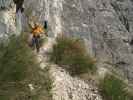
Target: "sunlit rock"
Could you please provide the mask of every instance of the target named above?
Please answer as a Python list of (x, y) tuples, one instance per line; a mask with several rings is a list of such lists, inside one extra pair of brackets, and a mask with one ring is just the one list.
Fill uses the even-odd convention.
[[(93, 56), (100, 62), (104, 64), (106, 62), (118, 67), (124, 73), (125, 77), (129, 79), (129, 80), (133, 80), (133, 72), (132, 68), (133, 64), (133, 56), (132, 51), (133, 53), (132, 45), (130, 45), (130, 41), (131, 41), (133, 37), (132, 33), (133, 33), (132, 29), (133, 25), (133, 15), (132, 11), (133, 7), (133, 3), (132, 0), (38, 0), (40, 1), (34, 0), (29, 0), (27, 1), (25, 0), (24, 4), (25, 8), (25, 13), (30, 22), (33, 21), (38, 21), (43, 25), (43, 20), (48, 20), (49, 30), (48, 34), (50, 35), (48, 36), (56, 37), (61, 33), (72, 36), (76, 36), (84, 39), (89, 53)], [(123, 37), (125, 38), (127, 42), (126, 43), (124, 39), (123, 41)], [(119, 63), (121, 62), (126, 62), (124, 63)]]
[(0, 0), (0, 40), (2, 41), (7, 39), (8, 37), (9, 36), (13, 34), (16, 34), (16, 20), (15, 22), (16, 19), (15, 10), (16, 12), (15, 5), (12, 0)]

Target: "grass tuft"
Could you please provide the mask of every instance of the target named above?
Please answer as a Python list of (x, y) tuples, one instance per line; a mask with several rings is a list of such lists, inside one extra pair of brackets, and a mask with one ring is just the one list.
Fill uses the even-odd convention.
[(104, 99), (105, 100), (133, 100), (133, 96), (131, 95), (125, 90), (126, 86), (123, 82), (123, 81), (117, 78), (113, 75), (109, 75), (109, 74), (103, 79), (105, 80), (101, 80), (100, 85), (100, 90), (102, 91), (100, 91)]

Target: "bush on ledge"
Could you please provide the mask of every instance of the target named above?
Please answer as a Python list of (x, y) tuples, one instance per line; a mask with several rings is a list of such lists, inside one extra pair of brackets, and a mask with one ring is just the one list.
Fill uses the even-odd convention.
[(73, 38), (62, 36), (63, 37), (58, 37), (56, 41), (57, 42), (53, 47), (53, 52), (51, 54), (50, 60), (57, 64), (58, 64), (64, 68), (72, 75), (77, 75), (91, 71), (92, 72), (94, 72), (96, 69), (95, 65), (95, 61), (88, 55), (83, 41), (79, 39)]

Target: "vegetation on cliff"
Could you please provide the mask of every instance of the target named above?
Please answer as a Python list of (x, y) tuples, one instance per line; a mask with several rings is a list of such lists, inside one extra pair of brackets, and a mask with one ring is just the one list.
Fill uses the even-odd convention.
[(102, 95), (104, 100), (133, 100), (133, 95), (128, 92), (127, 91), (126, 89), (127, 85), (123, 82), (124, 81), (118, 78), (114, 75), (107, 74), (104, 79), (100, 82), (100, 91)]
[(64, 37), (58, 37), (56, 42), (57, 42), (53, 47), (53, 52), (51, 54), (51, 61), (52, 61), (57, 64), (58, 64), (64, 68), (72, 75), (77, 75), (88, 72), (91, 71), (89, 72), (94, 72), (96, 68), (95, 63), (95, 62), (88, 54), (85, 48), (84, 42), (82, 40), (75, 38), (68, 37), (62, 36)]
[[(51, 95), (49, 91), (50, 91), (51, 85), (52, 84), (48, 74), (48, 71), (45, 71), (45, 70), (41, 72), (39, 65), (33, 52), (29, 47), (26, 42), (27, 40), (24, 35), (20, 35), (22, 36), (11, 36), (8, 45), (0, 44), (0, 84), (0, 100), (21, 100), (19, 99), (28, 100), (32, 99), (39, 100), (41, 94), (42, 95), (46, 98), (48, 98), (45, 100), (51, 100)], [(46, 73), (42, 75), (41, 73)], [(43, 95), (42, 93), (43, 90)], [(31, 87), (32, 85), (32, 89)]]

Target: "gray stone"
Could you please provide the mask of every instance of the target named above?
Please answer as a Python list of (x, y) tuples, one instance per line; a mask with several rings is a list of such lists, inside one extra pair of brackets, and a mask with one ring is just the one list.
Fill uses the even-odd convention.
[(98, 89), (93, 85), (89, 83), (90, 84), (87, 84), (83, 81), (77, 78), (74, 78), (69, 75), (66, 71), (61, 71), (63, 70), (59, 67), (55, 65), (51, 65), (50, 73), (51, 77), (52, 78), (54, 83), (53, 82), (53, 86), (54, 86), (52, 90), (53, 96), (53, 100), (102, 100), (102, 98), (99, 94)]
[[(58, 34), (63, 33), (67, 35), (74, 36), (76, 36), (82, 38), (86, 41), (86, 45), (88, 50), (91, 55), (97, 58), (98, 62), (103, 63), (107, 63), (113, 65), (112, 67), (116, 67), (123, 72), (124, 76), (125, 77), (132, 81), (133, 79), (133, 67), (132, 69), (133, 63), (133, 45), (132, 47), (133, 43), (130, 41), (133, 41), (133, 34), (132, 36), (133, 30), (133, 12), (132, 14), (133, 1), (131, 0), (38, 0), (40, 1), (33, 0), (29, 0), (27, 1), (25, 0), (25, 4), (24, 2), (25, 8), (25, 14), (27, 14), (29, 20), (29, 22), (32, 16), (36, 16), (35, 20), (40, 21), (38, 22), (43, 23), (44, 20), (48, 20), (49, 24), (49, 36), (54, 36), (55, 38)], [(98, 67), (102, 67), (101, 63)]]
[(14, 34), (17, 35), (21, 34), (20, 33), (20, 32), (17, 31), (17, 29), (19, 25), (17, 24), (16, 17), (16, 7), (13, 1), (14, 0), (0, 0), (0, 42), (2, 42), (7, 41), (8, 37)]

